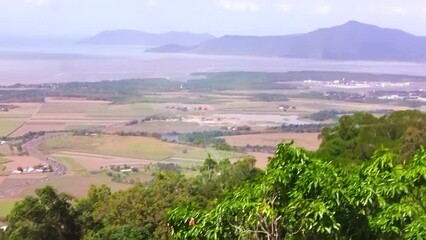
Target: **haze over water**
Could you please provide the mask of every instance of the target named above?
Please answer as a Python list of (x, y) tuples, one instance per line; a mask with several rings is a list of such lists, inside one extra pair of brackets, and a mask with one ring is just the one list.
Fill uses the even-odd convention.
[(114, 80), (130, 78), (165, 77), (176, 80), (188, 80), (190, 73), (201, 72), (238, 71), (254, 71), (277, 72), (318, 70), (316, 71), (340, 71), (397, 74), (420, 75), (426, 76), (426, 63), (402, 62), (337, 61), (332, 61), (305, 59), (268, 58), (237, 56), (221, 56), (166, 53), (145, 53), (145, 47), (119, 46), (101, 46), (74, 44), (66, 44), (57, 46), (17, 47), (0, 47), (0, 85), (9, 85), (17, 83), (23, 83), (27, 84), (57, 82)]

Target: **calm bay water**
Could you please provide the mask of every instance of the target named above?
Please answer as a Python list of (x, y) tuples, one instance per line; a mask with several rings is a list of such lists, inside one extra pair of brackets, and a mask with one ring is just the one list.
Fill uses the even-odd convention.
[(348, 61), (331, 61), (304, 59), (263, 58), (239, 56), (221, 56), (161, 53), (145, 53), (145, 47), (113, 46), (97, 46), (73, 44), (61, 45), (63, 46), (23, 47), (16, 47), (0, 48), (0, 85), (8, 85), (18, 83), (40, 83), (55, 82), (112, 80), (130, 78), (165, 77), (176, 80), (187, 80), (190, 74), (195, 72), (226, 71), (256, 71), (277, 72), (310, 70), (363, 72), (419, 75), (426, 76), (426, 63)]

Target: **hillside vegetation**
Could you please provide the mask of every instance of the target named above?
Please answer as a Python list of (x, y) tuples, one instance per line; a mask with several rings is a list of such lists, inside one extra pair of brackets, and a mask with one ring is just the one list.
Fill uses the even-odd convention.
[(337, 126), (333, 127), (325, 127), (321, 133), (322, 142), (317, 154), (320, 158), (342, 164), (343, 166), (361, 162), (368, 161), (376, 150), (381, 147), (388, 148), (391, 153), (396, 154), (397, 162), (405, 164), (415, 153), (420, 145), (426, 146), (426, 114), (419, 111), (407, 110), (409, 111), (399, 111), (380, 117), (376, 117), (369, 113), (360, 112), (350, 116), (349, 115), (341, 117)]
[[(317, 81), (331, 81), (343, 79), (350, 81), (393, 82), (424, 82), (426, 77), (422, 76), (399, 75), (395, 74), (380, 74), (358, 73), (331, 71), (300, 71), (278, 72), (242, 72), (236, 71), (234, 72), (196, 73), (192, 75), (198, 79), (191, 79), (184, 83), (162, 78), (131, 79), (119, 80), (108, 80), (97, 82), (74, 82), (47, 84), (18, 84), (6, 87), (0, 91), (0, 102), (43, 102), (46, 97), (76, 97), (85, 98), (93, 100), (103, 100), (110, 101), (114, 103), (129, 103), (149, 101), (156, 92), (175, 92), (179, 91), (202, 92), (200, 93), (228, 90), (244, 91), (249, 90), (260, 90), (297, 89), (304, 80), (313, 79)], [(263, 93), (253, 95), (251, 100), (256, 101), (287, 101), (287, 96), (279, 94)], [(324, 98), (323, 93), (310, 92), (300, 96), (320, 99)], [(176, 100), (190, 102), (190, 99), (178, 99)]]
[[(310, 153), (289, 143), (278, 144), (274, 158), (270, 159), (266, 169), (262, 170), (254, 168), (255, 159), (249, 157), (232, 164), (229, 160), (217, 160), (207, 157), (197, 176), (188, 178), (176, 172), (170, 171), (159, 172), (149, 184), (136, 184), (132, 188), (113, 193), (108, 186), (92, 186), (85, 198), (75, 199), (50, 187), (38, 189), (35, 196), (29, 196), (16, 204), (7, 218), (9, 228), (4, 232), (0, 232), (0, 239), (182, 239), (426, 239), (426, 150), (420, 145), (424, 144), (424, 131), (413, 129), (423, 127), (424, 114), (410, 111), (395, 113), (378, 118), (364, 113), (359, 113), (343, 118), (338, 126), (325, 130), (322, 149), (317, 153)], [(345, 144), (354, 143), (377, 146), (369, 156), (350, 148), (347, 152), (340, 151), (334, 156), (326, 151), (334, 137)], [(340, 160), (338, 165), (329, 160), (333, 157)], [(349, 168), (344, 166), (344, 162), (353, 165)], [(348, 148), (342, 143), (338, 148)], [(402, 151), (407, 146), (410, 151)]]

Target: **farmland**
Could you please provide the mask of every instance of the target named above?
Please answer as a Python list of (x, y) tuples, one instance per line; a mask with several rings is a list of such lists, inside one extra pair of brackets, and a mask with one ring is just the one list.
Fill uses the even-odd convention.
[(6, 136), (8, 135), (17, 129), (22, 125), (24, 121), (20, 119), (0, 119), (0, 136)]
[(256, 145), (265, 146), (270, 146), (275, 147), (283, 141), (289, 142), (293, 140), (296, 146), (302, 147), (308, 150), (314, 151), (318, 149), (320, 142), (318, 138), (318, 133), (272, 133), (270, 134), (267, 133), (263, 134), (254, 134), (246, 135), (228, 136), (224, 137), (227, 143), (234, 146)]
[(218, 151), (211, 149), (206, 149), (165, 142), (151, 138), (145, 137), (122, 137), (107, 135), (101, 135), (94, 137), (82, 136), (62, 137), (48, 140), (40, 146), (41, 150), (51, 154), (63, 151), (70, 151), (77, 152), (98, 154), (110, 156), (119, 156), (132, 158), (136, 158), (160, 161), (175, 157), (180, 158), (196, 159), (203, 160), (209, 152), (213, 157), (232, 158), (237, 155), (231, 152)]
[[(415, 109), (425, 111), (425, 104), (411, 108), (402, 102), (376, 101), (368, 98), (362, 99), (338, 98), (358, 92), (348, 87), (332, 86), (322, 83), (310, 85), (301, 81), (310, 76), (323, 81), (341, 77), (342, 73), (320, 73), (316, 72), (276, 74), (234, 72), (229, 73), (206, 74), (205, 78), (179, 83), (163, 79), (108, 81), (93, 83), (67, 83), (50, 85), (47, 89), (42, 86), (33, 90), (29, 87), (26, 91), (35, 91), (35, 97), (46, 96), (42, 101), (30, 102), (6, 102), (16, 107), (0, 113), (0, 136), (10, 135), (8, 142), (0, 146), (0, 167), (3, 166), (0, 178), (0, 189), (21, 185), (13, 199), (20, 199), (42, 185), (51, 185), (77, 197), (84, 196), (90, 184), (109, 184), (114, 191), (127, 188), (134, 182), (148, 182), (158, 170), (171, 168), (189, 176), (198, 174), (200, 166), (209, 154), (216, 161), (227, 159), (234, 161), (250, 154), (257, 159), (256, 166), (264, 169), (277, 144), (294, 140), (294, 144), (314, 152), (319, 147), (318, 130), (325, 124), (334, 124), (336, 120), (315, 121), (309, 118), (313, 114), (323, 110), (333, 110), (337, 112), (380, 111)], [(31, 174), (27, 175), (11, 174), (18, 167), (28, 167), (46, 163), (43, 159), (50, 157), (67, 166), (66, 175), (46, 181), (44, 175)], [(19, 152), (17, 146), (22, 144), (18, 138), (30, 132), (45, 132), (47, 136), (36, 147), (43, 153), (41, 158)], [(196, 133), (201, 136), (216, 132), (222, 133), (210, 139), (194, 139), (190, 142), (180, 140), (181, 135)], [(385, 81), (398, 81), (396, 76), (354, 75), (356, 79), (376, 77)], [(293, 126), (319, 125), (316, 130), (290, 127)], [(337, 90), (346, 92), (332, 97), (328, 97), (329, 91)], [(361, 89), (366, 96), (377, 87)], [(414, 91), (418, 83), (408, 86), (406, 91)], [(12, 92), (9, 98), (18, 101), (21, 93), (15, 96)], [(0, 209), (0, 215), (10, 209), (6, 203), (4, 209)], [(25, 186), (27, 182), (38, 183), (30, 186)], [(163, 139), (170, 135), (173, 139)]]

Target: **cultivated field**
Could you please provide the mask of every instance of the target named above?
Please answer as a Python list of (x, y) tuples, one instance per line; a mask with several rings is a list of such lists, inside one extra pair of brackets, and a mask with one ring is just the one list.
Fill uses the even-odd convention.
[[(136, 173), (126, 173), (130, 178), (145, 182), (151, 179), (157, 163), (171, 163), (180, 165), (184, 174), (197, 174), (197, 166), (201, 165), (209, 152), (214, 160), (228, 159), (234, 161), (246, 155), (253, 155), (257, 160), (256, 166), (264, 169), (273, 154), (257, 152), (240, 153), (169, 143), (147, 137), (115, 136), (115, 132), (142, 132), (168, 134), (172, 132), (187, 133), (220, 130), (233, 131), (235, 127), (246, 125), (256, 132), (275, 131), (277, 133), (249, 134), (223, 137), (229, 145), (243, 147), (251, 145), (275, 147), (281, 142), (294, 140), (295, 145), (313, 151), (319, 148), (318, 133), (281, 133), (279, 128), (283, 123), (293, 124), (322, 123), (309, 120), (307, 117), (322, 110), (355, 111), (371, 111), (387, 109), (402, 110), (411, 108), (384, 104), (373, 104), (303, 98), (301, 93), (313, 90), (325, 91), (337, 89), (315, 88), (309, 89), (301, 87), (297, 89), (245, 90), (217, 90), (196, 92), (185, 88), (180, 91), (170, 92), (155, 91), (138, 93), (125, 103), (114, 103), (107, 101), (96, 101), (79, 98), (46, 98), (45, 103), (12, 103), (18, 107), (6, 112), (0, 112), (0, 137), (11, 133), (12, 138), (20, 136), (32, 131), (102, 130), (105, 134), (93, 136), (64, 136), (46, 140), (40, 147), (41, 151), (66, 165), (69, 171), (65, 176), (46, 182), (41, 174), (9, 174), (18, 167), (24, 168), (43, 163), (30, 156), (20, 157), (11, 152), (8, 145), (0, 146), (0, 189), (19, 184), (23, 187), (14, 199), (0, 200), (0, 217), (5, 215), (16, 201), (28, 194), (34, 194), (35, 189), (47, 184), (52, 185), (59, 190), (77, 197), (85, 196), (90, 185), (108, 184), (114, 191), (127, 188), (132, 185), (112, 182), (111, 166), (135, 166), (143, 171)], [(141, 121), (131, 125), (126, 124), (133, 120), (141, 120), (153, 116), (156, 120)], [(277, 96), (268, 102), (258, 96), (269, 96)], [(39, 184), (34, 186), (25, 186), (30, 182)], [(417, 109), (426, 111), (426, 105)], [(342, 91), (355, 92), (351, 89), (342, 89)], [(150, 171), (146, 166), (155, 166)], [(113, 174), (125, 174), (117, 171)], [(268, 127), (278, 127), (272, 130)]]
[(8, 105), (12, 105), (16, 107), (8, 110), (9, 111), (0, 111), (0, 137), (9, 135), (20, 127), (34, 115), (38, 111), (40, 107), (40, 103), (8, 103)]
[(294, 145), (300, 147), (313, 151), (318, 149), (321, 142), (318, 138), (319, 133), (267, 133), (263, 134), (255, 134), (243, 135), (229, 136), (223, 137), (227, 143), (233, 146), (260, 145), (258, 146), (269, 146), (276, 147), (280, 143), (284, 141), (289, 142), (294, 140)]
[(256, 161), (256, 165), (255, 166), (261, 169), (265, 169), (268, 163), (270, 157), (273, 157), (274, 154), (267, 153), (255, 152), (249, 152), (248, 154), (254, 157), (255, 157)]
[(41, 105), (41, 103), (8, 103), (8, 105), (13, 105), (18, 107), (16, 108), (10, 109), (9, 111), (3, 112), (5, 111), (0, 111), (0, 119), (14, 118), (23, 119), (27, 119), (29, 118), (38, 111)]
[(52, 186), (62, 192), (67, 193), (75, 197), (84, 197), (87, 195), (87, 191), (91, 185), (97, 185), (106, 184), (111, 187), (112, 191), (116, 191), (128, 188), (132, 186), (131, 184), (125, 184), (112, 182), (110, 177), (109, 177), (104, 174), (91, 174), (87, 175), (77, 174), (70, 174), (62, 177), (54, 181), (42, 184), (37, 186), (33, 186), (29, 187), (20, 193), (17, 197), (23, 197), (27, 195), (34, 195), (35, 189), (48, 185)]
[(30, 120), (25, 123), (18, 129), (9, 136), (14, 137), (16, 137), (21, 136), (29, 132), (50, 131), (60, 131), (65, 130), (67, 126), (66, 123), (60, 122), (52, 122), (32, 121)]
[(165, 134), (173, 132), (182, 133), (190, 133), (196, 131), (200, 132), (205, 131), (211, 131), (221, 129), (217, 126), (202, 125), (196, 122), (175, 121), (171, 121), (155, 120), (156, 121), (143, 122), (133, 125), (126, 126), (122, 125), (114, 125), (105, 129), (106, 132), (113, 133), (122, 131), (127, 132), (135, 132), (139, 131), (141, 132), (158, 133)]
[(159, 140), (147, 137), (125, 137), (109, 135), (101, 135), (97, 136), (66, 136), (48, 140), (40, 146), (41, 150), (51, 154), (66, 151), (98, 154), (102, 155), (115, 156), (152, 160), (163, 161), (173, 157), (193, 159), (205, 159), (205, 158), (209, 152), (213, 158), (237, 158), (238, 154), (231, 152), (213, 150), (182, 145), (164, 142)]
[(0, 137), (7, 136), (21, 126), (24, 122), (24, 120), (22, 119), (0, 119)]
[(17, 170), (18, 167), (26, 168), (35, 166), (41, 164), (43, 164), (43, 162), (36, 158), (31, 156), (19, 156), (13, 155), (11, 156), (7, 156), (7, 160), (9, 160), (7, 163), (3, 164), (6, 167), (4, 171), (5, 173), (9, 174), (14, 171)]
[[(135, 158), (129, 158), (123, 157), (94, 154), (74, 152), (68, 152), (64, 151), (53, 155), (54, 158), (59, 160), (68, 166), (74, 172), (81, 172), (85, 171), (90, 172), (94, 172), (99, 171), (105, 168), (106, 169), (114, 165), (121, 165), (136, 166), (154, 164), (161, 162), (165, 163), (171, 161), (160, 161), (150, 160)], [(199, 160), (198, 163), (202, 163)]]
[(343, 111), (371, 111), (387, 109), (391, 109), (395, 111), (412, 109), (412, 108), (400, 106), (394, 106), (387, 104), (372, 104), (362, 103), (348, 102), (332, 100), (320, 100), (321, 104), (319, 104), (319, 100), (317, 99), (291, 98), (288, 104), (293, 105), (302, 112), (309, 113), (314, 113), (323, 110), (328, 110), (333, 109)]
[(44, 104), (14, 104), (20, 107), (5, 113), (0, 113), (0, 136), (6, 135), (12, 132), (11, 137), (17, 137), (29, 132), (48, 131), (77, 130), (120, 126), (133, 119), (143, 118), (147, 116), (163, 112), (162, 107), (149, 103), (119, 104), (112, 104), (106, 101), (100, 101), (88, 100), (77, 98), (47, 98)]

